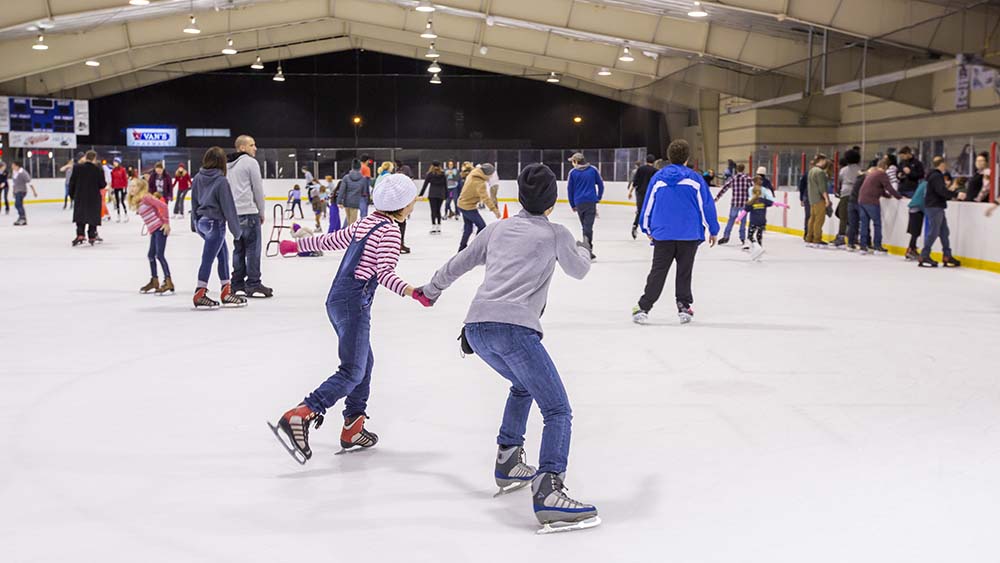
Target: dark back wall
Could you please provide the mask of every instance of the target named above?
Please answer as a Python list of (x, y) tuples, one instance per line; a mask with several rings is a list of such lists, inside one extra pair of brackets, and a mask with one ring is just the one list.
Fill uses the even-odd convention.
[[(282, 83), (271, 80), (277, 66), (273, 62), (260, 72), (246, 68), (227, 72), (193, 75), (91, 101), (92, 144), (124, 145), (124, 128), (135, 125), (177, 125), (182, 146), (202, 146), (229, 143), (231, 139), (184, 138), (185, 128), (229, 128), (233, 135), (244, 133), (254, 134), (260, 147), (353, 147), (355, 131), (350, 119), (356, 112), (364, 118), (358, 133), (360, 145), (404, 148), (474, 146), (489, 148), (606, 148), (624, 146), (646, 146), (659, 154), (665, 135), (659, 113), (539, 81), (498, 75), (445, 66), (441, 85), (429, 85), (428, 62), (363, 51), (351, 51), (286, 61), (282, 65), (288, 80)], [(574, 114), (584, 118), (582, 126), (571, 123)]]

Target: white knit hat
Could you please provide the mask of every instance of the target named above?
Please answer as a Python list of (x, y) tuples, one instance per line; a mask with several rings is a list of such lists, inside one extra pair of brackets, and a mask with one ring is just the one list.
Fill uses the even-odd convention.
[(413, 202), (417, 195), (418, 189), (413, 180), (404, 174), (397, 173), (388, 175), (381, 179), (373, 190), (372, 197), (377, 210), (388, 212), (398, 211)]
[(759, 166), (756, 171), (757, 176), (758, 175), (766, 175), (767, 171), (765, 167), (763, 166)]

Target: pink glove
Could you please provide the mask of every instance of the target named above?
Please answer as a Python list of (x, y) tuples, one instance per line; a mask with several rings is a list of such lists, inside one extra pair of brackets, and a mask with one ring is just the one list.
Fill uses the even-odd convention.
[(778, 202), (775, 202), (774, 201), (773, 206), (781, 208), (789, 208), (789, 206), (787, 204)]
[(416, 300), (425, 307), (430, 307), (433, 305), (433, 301), (424, 294), (421, 289), (414, 289), (412, 296), (413, 299)]
[(747, 213), (745, 209), (741, 210), (736, 219), (734, 222), (739, 222), (743, 220)]
[(299, 251), (297, 242), (289, 240), (282, 240), (279, 245), (280, 254), (283, 256), (293, 255), (297, 255)]

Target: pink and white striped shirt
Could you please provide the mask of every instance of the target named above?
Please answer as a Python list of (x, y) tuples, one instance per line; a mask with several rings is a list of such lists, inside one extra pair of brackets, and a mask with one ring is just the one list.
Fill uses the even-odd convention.
[(152, 233), (159, 229), (164, 225), (169, 225), (169, 215), (166, 203), (152, 195), (147, 194), (143, 197), (138, 208), (138, 213), (146, 225), (148, 232)]
[(363, 281), (375, 277), (379, 283), (391, 291), (402, 296), (408, 284), (398, 277), (394, 271), (400, 255), (401, 237), (398, 226), (395, 221), (379, 213), (375, 213), (364, 218), (343, 229), (330, 233), (304, 238), (298, 241), (299, 251), (327, 251), (347, 249), (353, 238), (361, 239), (380, 223), (388, 219), (389, 223), (376, 230), (368, 239), (363, 250), (362, 255), (354, 273), (355, 278)]

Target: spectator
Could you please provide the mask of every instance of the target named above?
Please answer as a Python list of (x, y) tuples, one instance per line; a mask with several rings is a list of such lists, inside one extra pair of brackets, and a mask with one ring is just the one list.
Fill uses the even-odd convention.
[(931, 259), (932, 248), (937, 239), (941, 239), (943, 255), (943, 263), (945, 267), (957, 267), (962, 264), (953, 257), (950, 245), (950, 232), (945, 211), (947, 207), (947, 201), (955, 197), (955, 186), (948, 187), (944, 175), (948, 167), (947, 162), (941, 156), (935, 156), (932, 162), (933, 169), (927, 177), (927, 190), (925, 198), (925, 210), (928, 226), (925, 242), (918, 266), (933, 268), (938, 266), (937, 262)]
[(704, 171), (702, 175), (704, 180), (709, 187), (714, 187), (715, 185), (716, 175), (713, 169), (709, 169)]
[(827, 209), (830, 205), (828, 192), (828, 184), (829, 180), (826, 170), (829, 159), (823, 154), (818, 154), (814, 160), (807, 179), (807, 192), (810, 209), (810, 217), (807, 232), (807, 245), (815, 248), (826, 247), (827, 243), (823, 239), (823, 226), (825, 221)]
[(897, 171), (897, 178), (900, 180), (898, 186), (893, 186), (904, 196), (910, 199), (916, 190), (920, 180), (924, 179), (925, 173), (923, 164), (914, 156), (910, 147), (904, 146), (899, 152), (899, 157), (900, 161), (899, 166), (901, 169)]
[(989, 189), (984, 190), (984, 185), (988, 185), (990, 175), (989, 160), (989, 152), (981, 152), (976, 156), (975, 163), (975, 173), (968, 182), (967, 189), (963, 197), (961, 196), (957, 199), (963, 199), (969, 201), (984, 201), (988, 199)]
[[(893, 189), (886, 170), (888, 166), (888, 158), (883, 158), (876, 167), (869, 170), (867, 175), (859, 190), (858, 198), (861, 235), (861, 254), (869, 254), (870, 247), (875, 253), (886, 253), (887, 251), (882, 245), (882, 233), (880, 199), (886, 197), (894, 197), (901, 200), (899, 192)], [(872, 246), (869, 231), (869, 222), (873, 222), (874, 236), (874, 245)]]
[[(232, 259), (231, 291), (234, 296), (242, 294), (248, 297), (269, 298), (273, 296), (273, 290), (262, 283), (261, 262), (261, 233), (265, 218), (264, 187), (259, 163), (255, 158), (257, 147), (254, 138), (248, 135), (240, 135), (235, 142), (236, 152), (227, 157), (227, 171), (222, 172), (228, 184), (238, 217), (239, 236), (234, 236)], [(204, 157), (209, 160), (211, 149)], [(223, 304), (228, 303), (224, 295)]]
[(336, 201), (341, 206), (345, 208), (346, 216), (345, 224), (349, 226), (357, 221), (362, 205), (367, 211), (367, 205), (370, 194), (370, 179), (363, 175), (361, 169), (362, 163), (356, 159), (351, 162), (351, 170), (342, 178)]
[(597, 205), (602, 200), (604, 191), (604, 184), (598, 169), (588, 163), (582, 153), (576, 152), (569, 160), (574, 165), (567, 178), (567, 186), (569, 203), (573, 212), (577, 213), (582, 227), (582, 232), (584, 240), (591, 252), (591, 260), (596, 259), (593, 250), (593, 228), (597, 213)]
[[(723, 245), (729, 243), (731, 232), (737, 220), (747, 203), (753, 184), (752, 178), (745, 173), (745, 165), (741, 163), (736, 166), (736, 173), (726, 181), (721, 190), (715, 198), (716, 203), (728, 190), (733, 189), (730, 204), (730, 209), (726, 227), (723, 235), (718, 244)], [(749, 248), (746, 238), (747, 219), (745, 216), (740, 222), (739, 234), (741, 243), (745, 248)]]
[(632, 199), (634, 192), (636, 200), (636, 210), (635, 217), (631, 231), (631, 235), (634, 240), (637, 239), (637, 233), (641, 211), (646, 195), (649, 182), (657, 170), (653, 164), (656, 162), (656, 157), (652, 154), (647, 154), (644, 164), (638, 167), (635, 171), (628, 192), (628, 198)]
[(70, 195), (74, 202), (74, 209), (73, 218), (76, 225), (76, 237), (72, 242), (72, 246), (78, 246), (85, 241), (84, 235), (86, 229), (87, 239), (91, 245), (102, 241), (98, 234), (98, 228), (101, 224), (102, 208), (102, 192), (106, 187), (105, 175), (97, 162), (97, 153), (92, 150), (86, 152), (83, 163), (75, 165), (70, 182)]
[[(860, 164), (861, 154), (853, 150), (847, 150), (843, 158), (845, 164), (841, 168), (838, 173), (839, 185), (839, 190), (836, 195), (839, 199), (836, 212), (839, 222), (838, 234), (834, 242), (835, 246), (840, 247), (844, 245), (848, 239), (847, 235), (851, 227), (852, 216), (851, 211), (851, 196), (855, 188), (855, 183), (861, 170)], [(859, 219), (857, 209), (855, 209), (854, 220)], [(857, 223), (853, 228), (855, 233), (857, 230)]]

